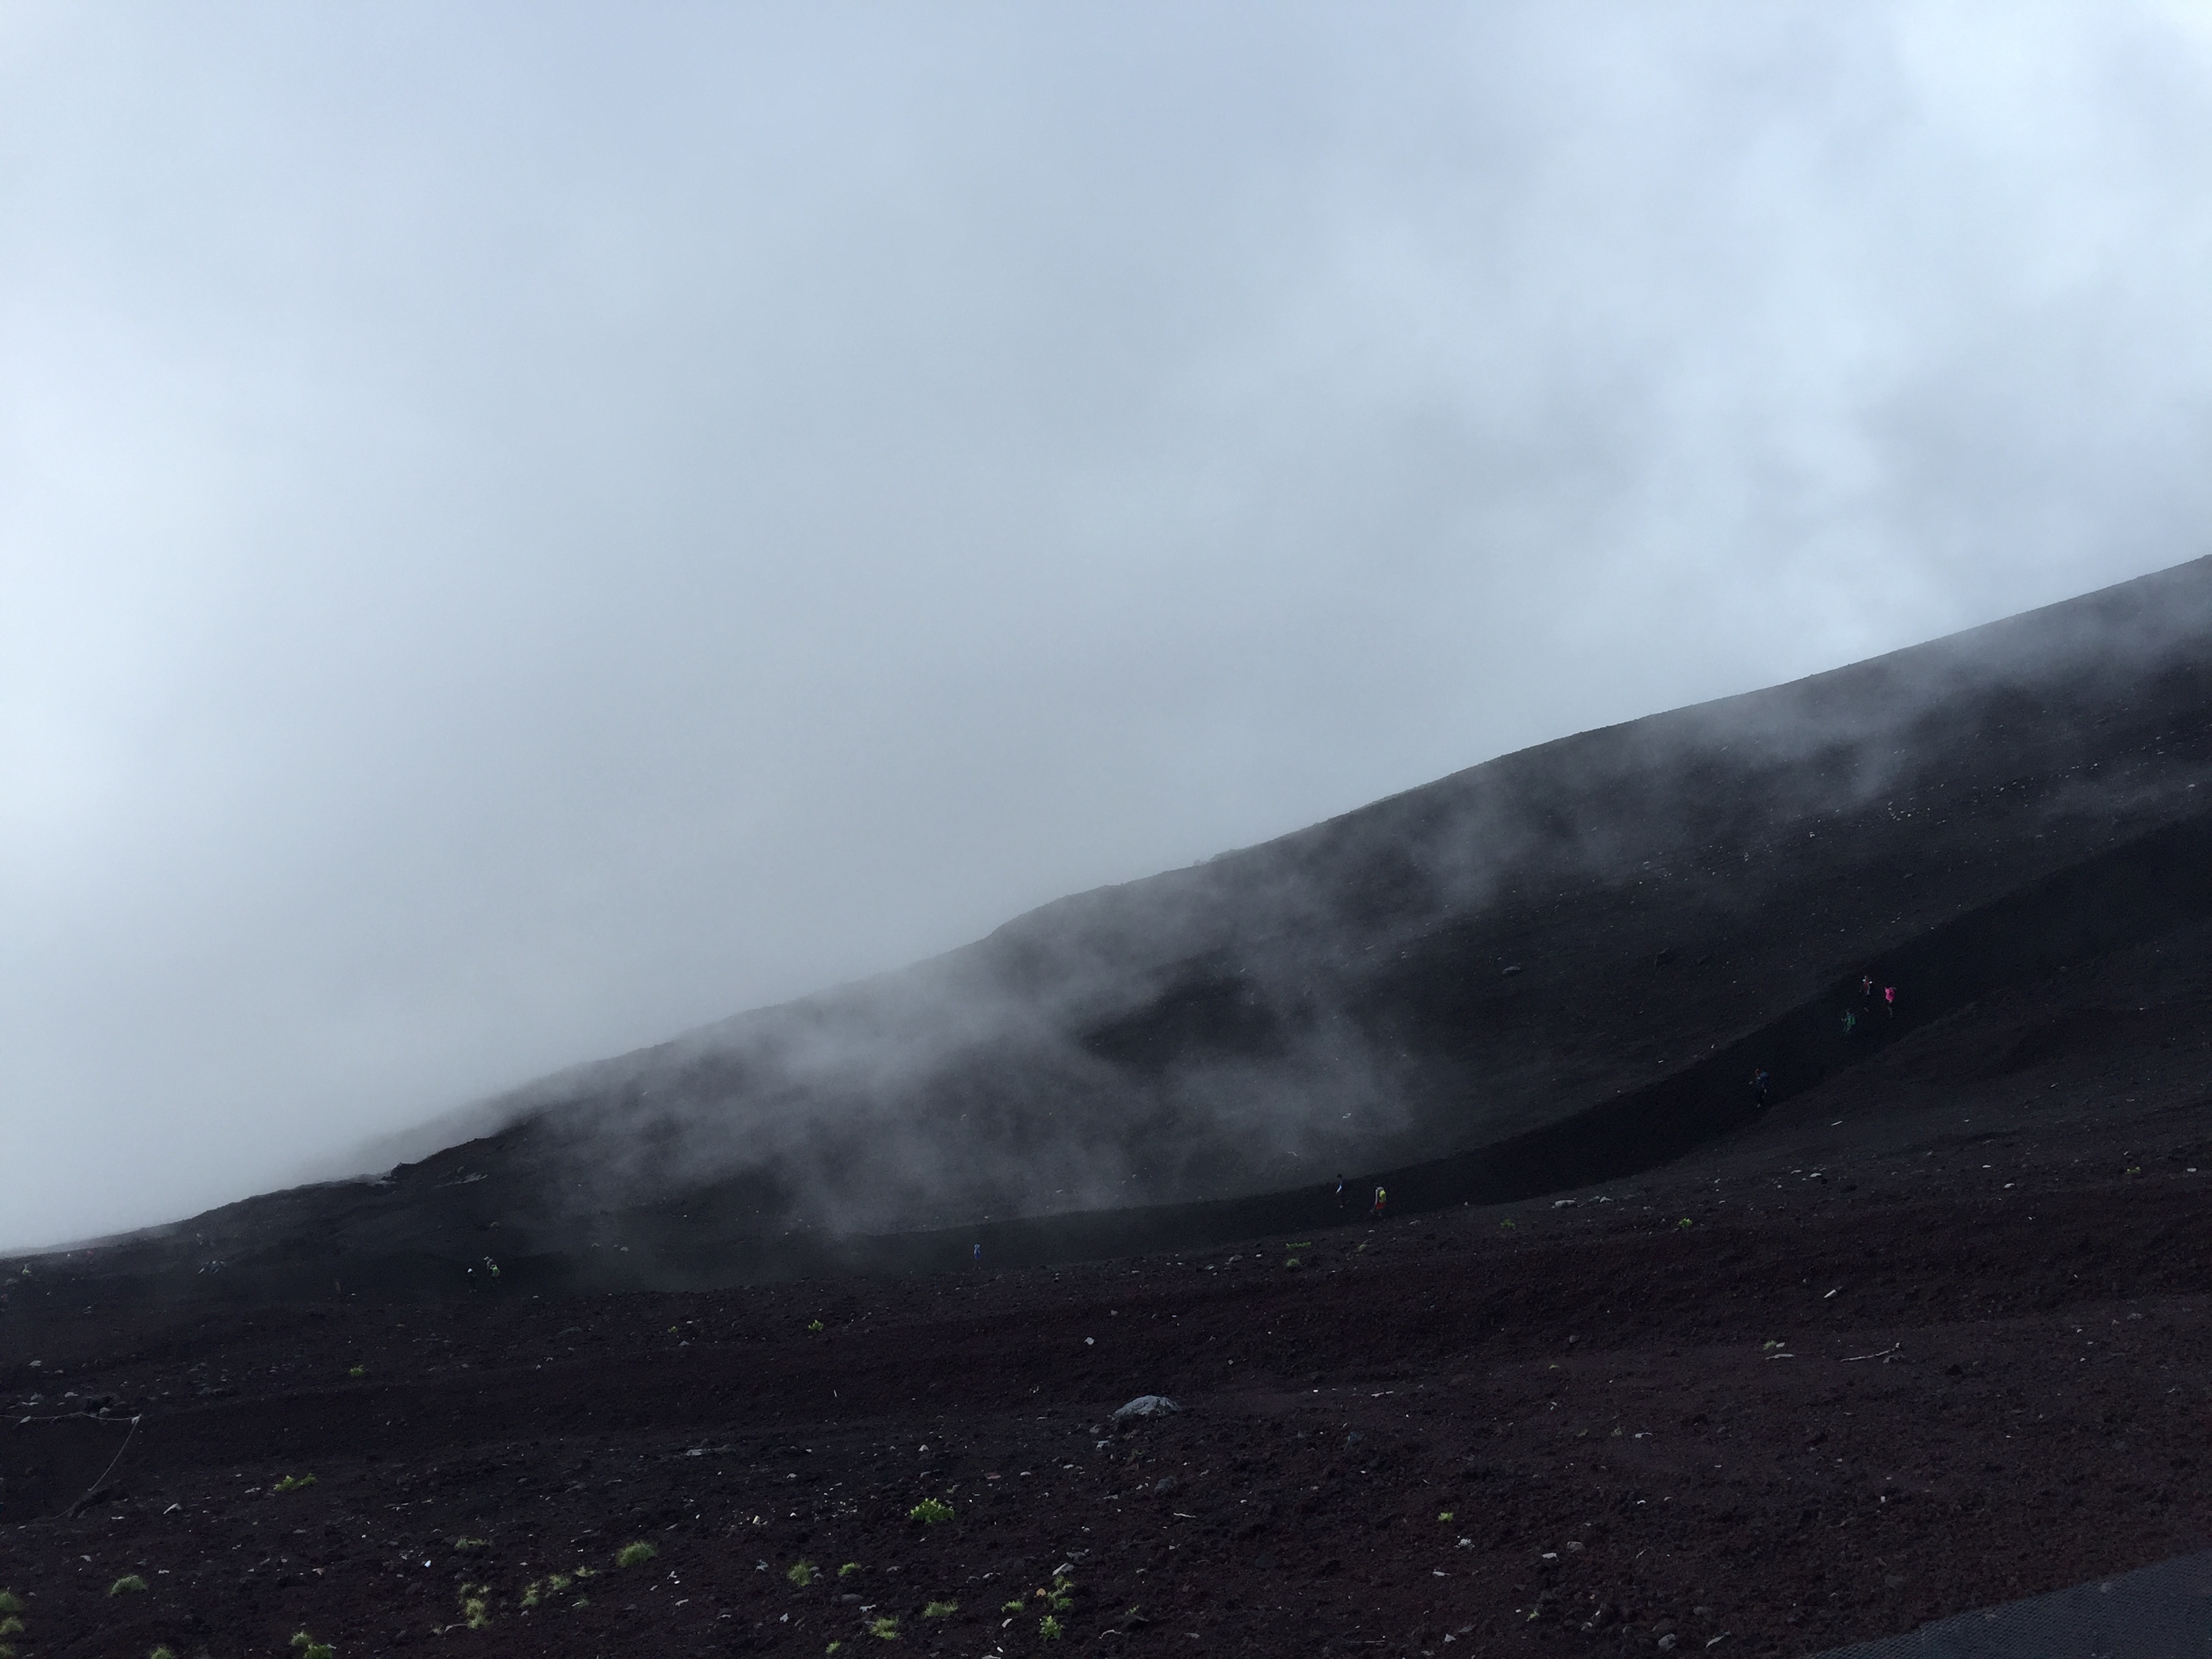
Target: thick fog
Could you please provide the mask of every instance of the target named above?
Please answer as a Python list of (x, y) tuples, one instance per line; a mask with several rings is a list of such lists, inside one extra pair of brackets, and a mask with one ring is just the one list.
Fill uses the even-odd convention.
[(1568, 6), (9, 7), (0, 38), (0, 1245), (159, 1220), (343, 1164), (351, 1148), (538, 1073), (950, 947), (1058, 894), (1194, 861), (1541, 738), (1827, 667), (2212, 551), (2212, 11), (2203, 6)]

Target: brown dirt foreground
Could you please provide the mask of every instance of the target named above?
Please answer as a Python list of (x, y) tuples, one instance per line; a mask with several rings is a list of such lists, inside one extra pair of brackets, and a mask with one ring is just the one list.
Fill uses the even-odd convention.
[[(0, 1580), (21, 1598), (19, 1655), (300, 1655), (302, 1632), (347, 1659), (374, 1654), (1053, 1654), (1806, 1653), (2160, 1559), (2205, 1542), (2211, 1229), (2191, 1142), (2103, 1157), (2094, 1113), (2026, 1146), (2001, 1126), (1905, 1144), (1891, 1128), (1811, 1168), (1787, 1138), (1830, 1127), (1817, 1098), (1787, 1125), (1669, 1180), (1551, 1203), (1350, 1225), (1308, 1238), (1055, 1270), (541, 1301), (489, 1287), (471, 1302), (17, 1314), (4, 1369), (20, 1419), (106, 1407), (108, 1419), (15, 1422), (5, 1502), (59, 1510), (124, 1450), (99, 1502), (0, 1529)], [(1179, 1415), (1115, 1433), (1112, 1409), (1155, 1390), (1181, 1401)], [(2179, 1134), (2203, 1118), (2198, 1101), (2161, 1108)]]

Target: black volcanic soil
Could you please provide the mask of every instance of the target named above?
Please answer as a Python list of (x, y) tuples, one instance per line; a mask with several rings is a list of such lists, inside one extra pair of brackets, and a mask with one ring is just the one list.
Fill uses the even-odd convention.
[(2212, 917), (2212, 558), (2080, 599), (1802, 682), (1540, 745), (1206, 865), (1059, 902), (933, 961), (544, 1080), (505, 1103), (506, 1126), (366, 1182), (264, 1194), (64, 1265), (100, 1279), (103, 1297), (149, 1301), (465, 1292), (492, 1257), (508, 1288), (547, 1295), (957, 1267), (978, 1244), (1001, 1266), (1099, 1258), (1323, 1225), (1335, 1215), (1330, 1176), (1389, 1185), (1403, 1209), (1504, 1201), (1655, 1169), (1741, 1127), (1751, 1069), (1768, 1066), (1784, 1101), (1863, 1061), (1875, 1036), (1835, 1037), (1863, 971), (1900, 989), (1878, 1040), (1911, 1036), (2071, 963), (2130, 949)]
[[(1177, 1067), (1305, 1052), (1283, 1033), (1316, 1006), (1372, 1053), (1402, 1045), (1415, 1102), (1400, 1132), (1360, 1143), (1349, 1210), (1328, 1182), (1266, 1186), (1212, 1121), (1213, 1184), (1163, 1176), (1126, 1206), (843, 1239), (803, 1225), (772, 1180), (689, 1171), (652, 1204), (585, 1205), (560, 1113), (651, 1128), (641, 1077), (704, 1109), (750, 1074), (734, 1060), (622, 1062), (510, 1130), (366, 1182), (276, 1194), (111, 1246), (0, 1262), (0, 1582), (22, 1601), (0, 1638), (18, 1655), (286, 1656), (301, 1632), (337, 1654), (1057, 1654), (1811, 1653), (2212, 1543), (2212, 623), (2138, 663), (2077, 653), (1924, 701), (1965, 659), (1936, 651), (1747, 700), (1729, 732), (1819, 701), (1888, 704), (1850, 740), (1730, 761), (1648, 722), (1513, 757), (1222, 865), (1203, 927), (1154, 938), (1137, 1002), (1078, 1021), (1085, 1112), (1174, 1162)], [(1050, 1065), (982, 1043), (915, 1087), (920, 1122), (970, 1084), (1018, 1143), (1060, 1157)], [(1499, 824), (1509, 797), (1525, 838), (1510, 879), (1446, 893), (1436, 825)], [(1288, 870), (1323, 917), (1261, 939), (1236, 905)], [(2212, 616), (2212, 562), (2136, 586), (2129, 605)], [(1112, 1410), (1146, 1392), (1177, 1398), (1176, 1416), (1115, 1432)], [(1899, 988), (1897, 1014), (1858, 1001), (1862, 969)], [(1395, 1212), (1370, 1220), (1356, 1194), (1382, 1180)], [(1745, 1080), (1769, 1066), (1776, 1102), (1756, 1112)], [(2074, 611), (2032, 635), (2095, 638)]]
[[(1814, 1084), (1839, 1060), (1826, 1036), (1840, 990), (1869, 966), (1901, 986), (1905, 1027), (1945, 1016), (2018, 978), (2212, 911), (2212, 558), (2081, 599), (1798, 683), (1540, 745), (1207, 864), (1050, 904), (946, 957), (543, 1081), (504, 1103), (510, 1127), (398, 1168), (387, 1182), (258, 1199), (140, 1242), (128, 1264), (150, 1297), (184, 1295), (210, 1259), (258, 1295), (462, 1286), (487, 1253), (538, 1291), (702, 1286), (841, 1269), (941, 1265), (1009, 1218), (1231, 1203), (1316, 1186), (1332, 1174), (1400, 1174), (1409, 1202), (1515, 1197), (1587, 1177), (1578, 1146), (1606, 1140), (1613, 1177), (1684, 1152), (1726, 1125), (1752, 1061), (1769, 1060), (1784, 1094)], [(1112, 1229), (1070, 1221), (1056, 1238), (1032, 1224), (995, 1238), (1001, 1261), (1091, 1255), (1315, 1224), (1270, 1208)], [(1419, 1164), (1474, 1160), (1415, 1180)]]
[[(1454, 1210), (1081, 1266), (777, 1284), (696, 1293), (540, 1297), (488, 1278), (464, 1297), (141, 1308), (58, 1302), (19, 1278), (0, 1327), (13, 1411), (5, 1499), (0, 1577), (24, 1600), (20, 1654), (283, 1654), (302, 1630), (341, 1654), (895, 1653), (869, 1626), (893, 1618), (903, 1647), (937, 1653), (1551, 1654), (1698, 1650), (1800, 1655), (2203, 1547), (2212, 1522), (2212, 1113), (2205, 1084), (2212, 936), (2200, 927), (2056, 970), (1893, 1042), (1660, 1172), (1562, 1199)], [(1147, 1391), (1176, 1396), (1179, 1416), (1115, 1433), (1109, 1413)], [(98, 1500), (59, 1516), (94, 1480), (123, 1452)], [(1057, 1644), (1039, 1631), (1060, 1575)], [(953, 1512), (938, 1525), (909, 1518), (933, 1497)], [(624, 1569), (617, 1552), (641, 1540), (657, 1553)]]

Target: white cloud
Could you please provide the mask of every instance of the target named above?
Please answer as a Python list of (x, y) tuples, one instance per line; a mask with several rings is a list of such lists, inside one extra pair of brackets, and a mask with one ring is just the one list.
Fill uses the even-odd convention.
[(963, 940), (1030, 902), (1256, 840), (1525, 742), (1831, 665), (2197, 555), (2212, 494), (2203, 458), (2212, 369), (2212, 44), (2201, 9), (1540, 6), (1443, 9), (15, 9), (0, 26), (0, 1124), (13, 1180), (5, 1232), (38, 1237), (154, 1218), (240, 1193), (483, 1089)]

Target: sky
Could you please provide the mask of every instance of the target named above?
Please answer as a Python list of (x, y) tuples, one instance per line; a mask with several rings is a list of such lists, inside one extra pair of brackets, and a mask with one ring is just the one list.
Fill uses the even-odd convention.
[(361, 1146), (547, 1071), (948, 949), (1047, 899), (1245, 846), (1530, 743), (1830, 667), (2212, 552), (2212, 4), (9, 4), (0, 23), (0, 1247), (88, 1237), (345, 1168)]

